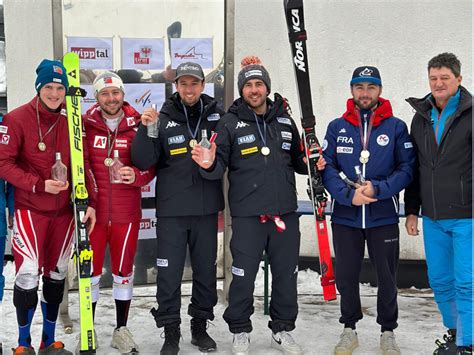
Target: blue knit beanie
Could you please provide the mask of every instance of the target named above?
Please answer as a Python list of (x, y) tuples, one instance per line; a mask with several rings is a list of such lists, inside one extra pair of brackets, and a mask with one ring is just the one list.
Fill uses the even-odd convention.
[(64, 86), (67, 92), (69, 86), (67, 77), (66, 70), (61, 62), (52, 60), (44, 59), (39, 65), (36, 70), (37, 76), (35, 83), (35, 87), (37, 92), (39, 92), (43, 86), (51, 82), (60, 84)]

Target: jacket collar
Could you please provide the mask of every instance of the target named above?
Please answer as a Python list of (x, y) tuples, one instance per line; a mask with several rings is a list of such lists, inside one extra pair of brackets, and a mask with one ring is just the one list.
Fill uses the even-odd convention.
[[(373, 126), (378, 126), (383, 120), (393, 116), (392, 108), (389, 100), (379, 97), (379, 104), (374, 112), (374, 117)], [(359, 121), (360, 115), (359, 110), (356, 106), (354, 101), (352, 98), (347, 100), (347, 108), (346, 112), (342, 116), (343, 118), (355, 126), (359, 126)]]

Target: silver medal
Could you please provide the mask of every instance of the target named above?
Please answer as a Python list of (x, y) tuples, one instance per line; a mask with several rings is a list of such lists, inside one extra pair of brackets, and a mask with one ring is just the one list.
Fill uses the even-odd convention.
[(189, 143), (190, 147), (193, 148), (195, 147), (193, 146), (196, 146), (198, 142), (197, 141), (196, 139), (191, 139)]
[(268, 156), (270, 153), (270, 148), (266, 146), (265, 146), (261, 148), (261, 152), (264, 156)]
[(38, 145), (38, 149), (43, 152), (46, 150), (46, 144), (43, 142), (39, 142)]
[(108, 167), (111, 167), (113, 164), (113, 159), (109, 157), (107, 157), (104, 161), (104, 165)]

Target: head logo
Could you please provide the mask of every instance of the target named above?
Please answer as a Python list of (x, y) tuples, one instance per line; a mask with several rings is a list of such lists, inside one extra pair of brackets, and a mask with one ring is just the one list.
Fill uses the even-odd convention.
[(204, 55), (202, 54), (196, 53), (196, 48), (193, 46), (187, 51), (183, 54), (182, 54), (175, 52), (174, 55), (175, 58), (190, 60), (195, 59), (204, 59)]
[(373, 72), (374, 71), (368, 68), (365, 68), (364, 70), (360, 72), (359, 76), (372, 76)]

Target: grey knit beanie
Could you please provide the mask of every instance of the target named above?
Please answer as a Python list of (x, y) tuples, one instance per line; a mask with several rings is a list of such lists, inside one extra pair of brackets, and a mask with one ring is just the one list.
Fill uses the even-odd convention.
[(252, 79), (258, 79), (262, 80), (265, 84), (267, 88), (267, 93), (271, 93), (271, 80), (268, 72), (261, 63), (260, 59), (255, 56), (247, 56), (242, 59), (241, 64), (242, 68), (238, 75), (238, 83), (237, 83), (240, 96), (242, 96), (242, 91), (244, 86), (246, 82)]

